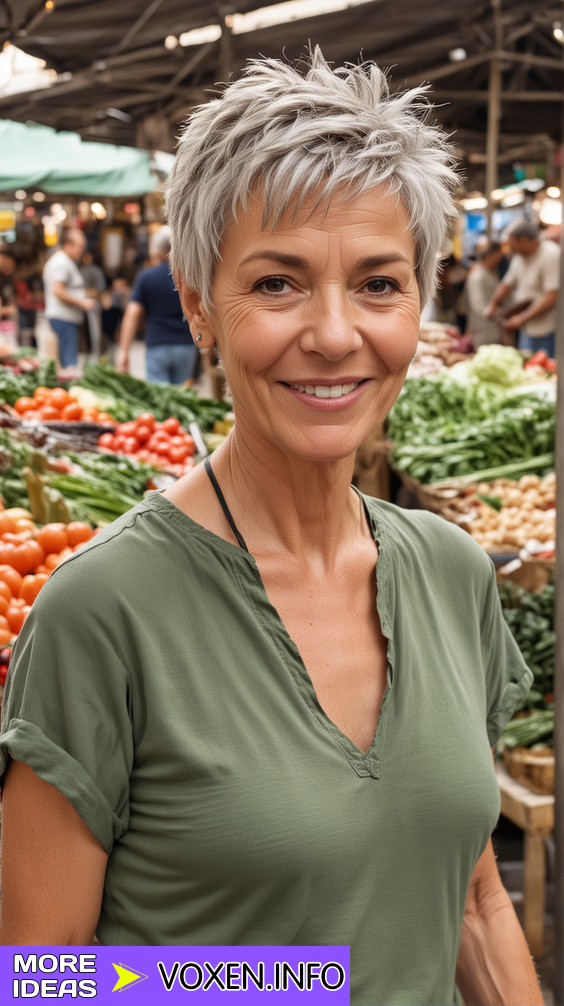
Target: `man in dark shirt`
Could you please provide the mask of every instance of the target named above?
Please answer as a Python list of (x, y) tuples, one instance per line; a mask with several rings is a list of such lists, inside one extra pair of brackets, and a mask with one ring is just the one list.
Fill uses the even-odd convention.
[(170, 229), (163, 225), (151, 239), (151, 253), (159, 259), (158, 265), (142, 270), (136, 277), (130, 299), (123, 317), (117, 361), (117, 370), (122, 373), (129, 372), (129, 348), (141, 323), (145, 318), (146, 367), (148, 381), (158, 383), (167, 382), (177, 384), (183, 383), (190, 378), (197, 350), (181, 308), (179, 296), (169, 270)]

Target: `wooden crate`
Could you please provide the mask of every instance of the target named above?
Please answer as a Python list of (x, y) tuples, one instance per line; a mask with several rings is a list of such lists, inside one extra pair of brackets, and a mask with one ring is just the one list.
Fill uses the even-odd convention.
[(553, 749), (545, 748), (535, 751), (519, 746), (512, 749), (504, 748), (503, 759), (506, 770), (512, 777), (532, 791), (539, 794), (549, 795), (554, 793), (555, 759)]

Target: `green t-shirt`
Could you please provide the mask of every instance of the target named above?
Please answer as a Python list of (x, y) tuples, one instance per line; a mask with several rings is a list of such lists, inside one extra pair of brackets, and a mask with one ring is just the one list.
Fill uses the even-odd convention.
[(364, 497), (381, 553), (377, 565), (378, 607), (383, 634), (390, 640), (388, 680), (374, 741), (365, 755), (324, 714), (296, 647), (268, 599), (253, 556), (199, 526), (159, 493), (153, 493), (56, 570), (36, 601), (17, 642), (5, 698), (0, 771), (10, 756), (28, 763), (40, 777), (59, 788), (110, 854), (97, 936), (102, 945), (351, 945), (351, 1002), (357, 1006), (460, 1003), (453, 979), (469, 877), (499, 817), (499, 795), (490, 748), (532, 680), (501, 614), (491, 561), (466, 533), (429, 513), (404, 510)]

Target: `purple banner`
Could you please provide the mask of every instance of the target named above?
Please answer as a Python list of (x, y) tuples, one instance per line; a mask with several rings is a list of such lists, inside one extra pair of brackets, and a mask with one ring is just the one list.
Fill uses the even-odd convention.
[(115, 993), (124, 993), (123, 1006), (128, 1002), (150, 1006), (156, 1003), (185, 1004), (196, 996), (203, 1006), (229, 1002), (235, 993), (246, 1001), (267, 1003), (274, 998), (282, 1005), (299, 1000), (311, 1005), (349, 1006), (349, 947), (216, 947), (91, 947), (0, 947), (0, 1002), (54, 999), (66, 1001), (92, 999), (102, 1006), (111, 1003), (116, 1006)]

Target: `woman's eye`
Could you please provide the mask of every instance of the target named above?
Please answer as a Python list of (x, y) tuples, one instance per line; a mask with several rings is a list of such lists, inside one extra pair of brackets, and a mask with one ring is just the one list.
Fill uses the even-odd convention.
[(286, 280), (280, 277), (270, 277), (261, 281), (256, 285), (255, 289), (271, 294), (275, 294), (286, 293), (291, 289), (290, 286)]
[(387, 279), (379, 278), (368, 280), (364, 288), (369, 292), (369, 293), (379, 295), (395, 292), (397, 288), (393, 282)]

